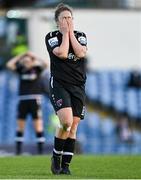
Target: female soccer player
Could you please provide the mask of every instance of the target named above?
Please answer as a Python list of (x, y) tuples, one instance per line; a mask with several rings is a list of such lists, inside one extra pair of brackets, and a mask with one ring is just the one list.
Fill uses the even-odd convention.
[(82, 32), (74, 30), (73, 23), (73, 14), (71, 8), (67, 5), (61, 3), (57, 7), (55, 13), (55, 20), (57, 24), (59, 30), (54, 31), (47, 34), (45, 40), (48, 52), (49, 52), (51, 63), (50, 93), (50, 98), (53, 106), (58, 116), (60, 121), (60, 125), (57, 130), (54, 140), (54, 146), (52, 160), (51, 169), (53, 174), (71, 174), (69, 167), (74, 151), (76, 136), (77, 127), (80, 121), (80, 119), (84, 119), (85, 105), (85, 92), (86, 70), (85, 68), (86, 64), (86, 59), (85, 59), (87, 48), (87, 44), (86, 35)]
[(22, 153), (22, 147), (24, 131), (26, 117), (29, 113), (31, 115), (34, 121), (34, 124), (37, 140), (38, 153), (41, 154), (43, 153), (43, 145), (45, 140), (44, 135), (43, 128), (43, 124), (41, 108), (41, 97), (42, 91), (41, 80), (40, 76), (45, 67), (47, 67), (47, 63), (39, 58), (34, 54), (30, 52), (28, 52), (21, 55), (15, 57), (8, 61), (7, 66), (10, 69), (17, 72), (19, 76), (20, 81), (19, 92), (18, 116), (17, 126), (16, 139), (16, 154), (19, 155)]

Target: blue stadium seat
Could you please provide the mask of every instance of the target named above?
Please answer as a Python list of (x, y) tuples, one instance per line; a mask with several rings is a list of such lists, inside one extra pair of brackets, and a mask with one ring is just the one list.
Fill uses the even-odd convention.
[(126, 93), (126, 110), (130, 117), (134, 118), (138, 118), (139, 114), (140, 109), (139, 111), (138, 96), (138, 91), (136, 89), (132, 88), (131, 90), (131, 88), (127, 90)]
[(112, 100), (112, 105), (114, 109), (118, 112), (122, 113), (125, 112), (125, 106), (126, 102), (125, 91), (123, 88), (118, 88), (113, 91)]
[(104, 71), (100, 71), (96, 74), (98, 74), (98, 78), (99, 94), (99, 100), (101, 104), (108, 107), (111, 106), (112, 96), (111, 81), (111, 77), (109, 71), (106, 71), (102, 70)]
[(103, 118), (101, 121), (101, 129), (103, 137), (110, 137), (114, 135), (115, 133), (116, 123), (112, 120), (114, 119), (108, 118)]
[(93, 72), (87, 74), (86, 89), (86, 93), (88, 98), (92, 100), (97, 100), (99, 96), (99, 90), (98, 81), (96, 73), (91, 73)]
[(85, 128), (85, 130), (87, 138), (95, 137), (99, 137), (101, 135), (100, 126), (100, 117), (98, 113), (93, 112), (89, 112), (87, 116), (87, 122)]
[(139, 107), (138, 106), (139, 109), (139, 117), (141, 120), (141, 89), (139, 90), (138, 91), (138, 101), (139, 105), (138, 103)]
[(105, 86), (103, 85), (105, 84), (101, 85), (101, 89), (99, 95), (99, 99), (102, 105), (107, 106), (107, 107), (111, 106), (112, 102), (112, 92), (110, 86), (107, 87), (107, 85)]
[(100, 85), (104, 84), (105, 87), (106, 85), (109, 86), (111, 85), (111, 76), (109, 71), (107, 70), (104, 70), (96, 72), (98, 73), (99, 81)]
[(111, 76), (111, 78), (112, 86), (118, 88), (124, 88), (127, 83), (127, 73), (123, 72), (125, 71), (119, 70), (114, 70), (110, 72)]

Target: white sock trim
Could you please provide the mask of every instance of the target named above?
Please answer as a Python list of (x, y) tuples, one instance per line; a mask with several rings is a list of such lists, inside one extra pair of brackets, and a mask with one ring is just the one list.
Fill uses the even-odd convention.
[(22, 137), (15, 137), (15, 141), (18, 142), (23, 142), (24, 140), (24, 138)]
[(37, 142), (45, 142), (45, 137), (39, 137), (41, 138), (37, 138)]
[(63, 152), (63, 155), (72, 155), (73, 157), (74, 153), (70, 152)]
[(60, 156), (63, 152), (64, 151), (59, 151), (55, 150), (55, 147), (53, 150), (56, 154), (60, 154)]

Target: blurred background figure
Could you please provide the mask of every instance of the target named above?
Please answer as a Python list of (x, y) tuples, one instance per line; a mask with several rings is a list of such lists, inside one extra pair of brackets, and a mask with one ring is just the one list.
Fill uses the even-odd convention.
[[(17, 124), (15, 120), (17, 116), (17, 109), (19, 82), (19, 77), (16, 73), (12, 73), (6, 69), (7, 62), (14, 57), (25, 53), (29, 50), (36, 53), (42, 59), (49, 59), (46, 50), (44, 39), (46, 33), (56, 29), (54, 20), (54, 9), (58, 3), (63, 2), (68, 4), (74, 8), (74, 23), (77, 25), (76, 30), (80, 29), (86, 31), (88, 42), (88, 55), (87, 78), (86, 89), (87, 101), (87, 105), (85, 121), (82, 121), (78, 129), (77, 137), (79, 146), (77, 153), (106, 154), (141, 154), (141, 133), (140, 129), (141, 123), (141, 90), (140, 85), (141, 64), (140, 55), (141, 33), (140, 28), (141, 4), (141, 0), (76, 0), (26, 0), (22, 1), (16, 0), (0, 0), (0, 11), (0, 113), (0, 155), (13, 155), (15, 146), (14, 141)], [(39, 77), (43, 78), (42, 85), (42, 102), (41, 106), (44, 132), (44, 136), (47, 140), (44, 145), (44, 153), (51, 153), (54, 133), (56, 126), (58, 126), (58, 120), (53, 110), (48, 97), (48, 83), (46, 83), (49, 79), (50, 73), (47, 68)], [(31, 118), (27, 116), (27, 121), (25, 127), (23, 153), (28, 152), (31, 154), (36, 154), (34, 145), (35, 145), (36, 138)]]
[(118, 136), (120, 141), (122, 142), (129, 143), (133, 143), (133, 137), (132, 130), (128, 121), (128, 119), (129, 118), (123, 117), (118, 120), (117, 129), (116, 128)]
[(20, 80), (19, 93), (18, 114), (17, 128), (16, 137), (16, 154), (18, 155), (22, 153), (22, 146), (24, 133), (25, 125), (25, 121), (27, 117), (27, 115), (31, 115), (34, 123), (34, 126), (36, 134), (38, 149), (38, 153), (41, 154), (43, 153), (43, 145), (45, 141), (43, 125), (42, 113), (41, 108), (41, 97), (42, 93), (41, 80), (40, 76), (42, 72), (47, 66), (47, 62), (44, 61), (36, 56), (32, 53), (28, 52), (21, 55), (19, 55), (15, 57), (8, 61), (7, 66), (10, 69), (18, 73)]

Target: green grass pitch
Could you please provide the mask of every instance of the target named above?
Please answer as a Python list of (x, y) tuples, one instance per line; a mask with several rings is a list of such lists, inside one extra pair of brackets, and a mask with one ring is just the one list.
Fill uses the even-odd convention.
[(72, 174), (71, 176), (59, 175), (52, 175), (50, 169), (50, 160), (51, 156), (47, 155), (49, 156), (30, 156), (8, 157), (1, 157), (0, 160), (0, 179), (4, 178), (5, 179), (141, 179), (141, 156), (134, 156), (120, 155), (122, 156), (116, 155), (100, 155), (96, 156), (90, 155), (75, 155), (72, 162), (71, 167)]

